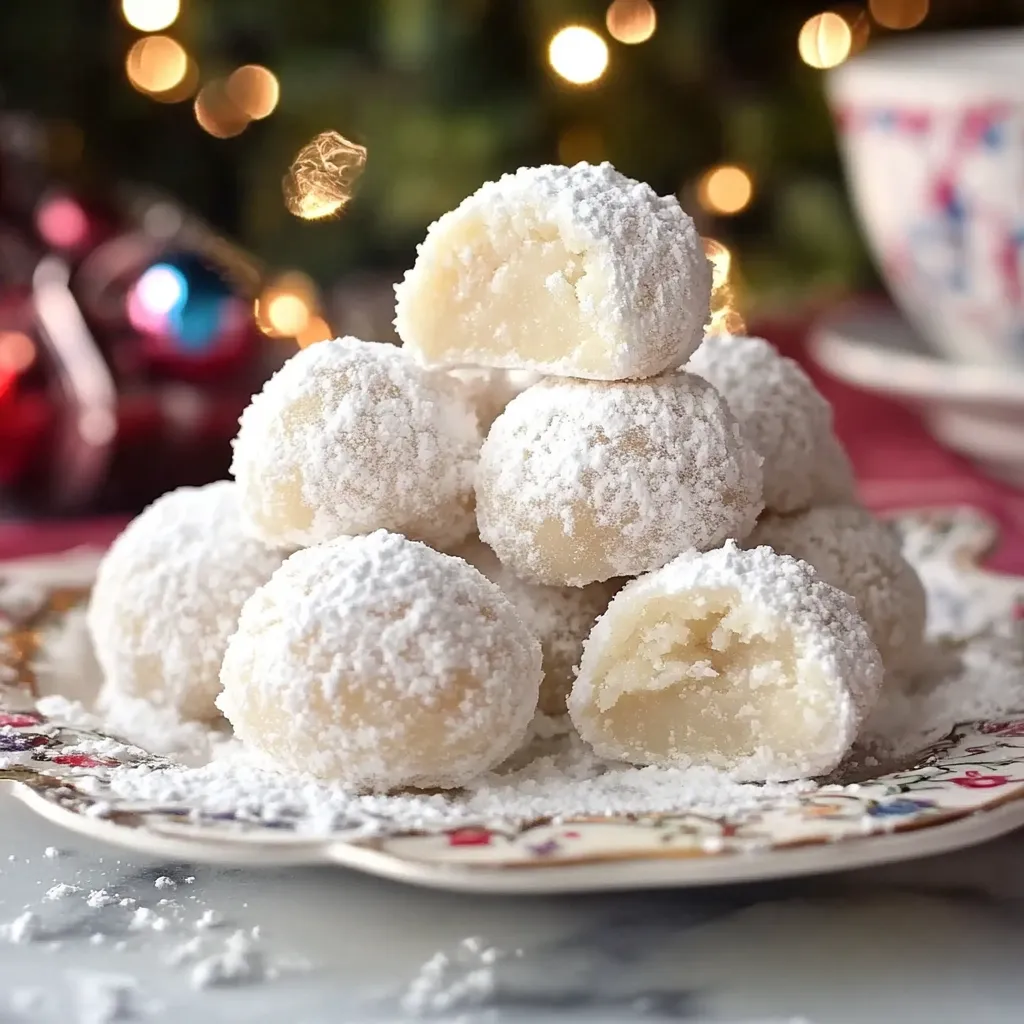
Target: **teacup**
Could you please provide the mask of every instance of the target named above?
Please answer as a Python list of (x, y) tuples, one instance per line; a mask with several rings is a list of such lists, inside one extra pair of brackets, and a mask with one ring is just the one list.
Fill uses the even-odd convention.
[(986, 365), (1024, 364), (1024, 29), (919, 37), (880, 44), (828, 73), (827, 91), (838, 128), (847, 175), (859, 217), (883, 277), (904, 314), (934, 349), (951, 360)]

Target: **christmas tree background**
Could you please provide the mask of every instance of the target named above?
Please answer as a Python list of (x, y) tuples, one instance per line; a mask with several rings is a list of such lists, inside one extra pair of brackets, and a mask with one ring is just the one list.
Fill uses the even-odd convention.
[[(484, 181), (525, 163), (605, 159), (664, 193), (677, 193), (706, 233), (729, 245), (748, 304), (771, 307), (871, 284), (872, 272), (846, 196), (819, 71), (802, 60), (796, 43), (803, 24), (825, 8), (800, 0), (654, 0), (656, 31), (639, 45), (623, 45), (608, 34), (607, 0), (186, 0), (166, 32), (183, 46), (198, 69), (197, 87), (248, 63), (270, 68), (281, 88), (272, 113), (229, 138), (217, 138), (197, 123), (191, 93), (169, 104), (130, 86), (125, 55), (142, 34), (128, 23), (119, 0), (37, 0), (4, 5), (0, 14), (0, 60), (3, 108), (36, 114), (45, 129), (52, 172), (74, 184), (103, 189), (118, 181), (140, 182), (167, 190), (277, 269), (301, 268), (328, 288), (358, 272), (392, 280), (408, 264), (427, 224)], [(335, 130), (368, 148), (368, 160), (354, 200), (336, 217), (312, 222), (290, 215), (282, 198), (281, 179), (298, 149), (324, 130)], [(871, 15), (914, 21), (913, 33), (1024, 23), (1023, 0), (874, 0), (835, 8), (869, 47), (893, 32)], [(547, 52), (551, 38), (566, 25), (589, 26), (608, 43), (608, 69), (590, 85), (572, 85), (553, 71)], [(752, 184), (751, 200), (733, 217), (701, 207), (698, 183), (709, 168), (723, 164), (741, 166)]]

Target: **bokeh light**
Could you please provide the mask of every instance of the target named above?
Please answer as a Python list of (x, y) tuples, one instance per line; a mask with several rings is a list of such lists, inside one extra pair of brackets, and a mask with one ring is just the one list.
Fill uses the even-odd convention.
[(886, 28), (897, 30), (906, 30), (919, 26), (926, 18), (929, 11), (929, 0), (869, 0), (869, 10), (871, 15), (878, 24)]
[(801, 59), (808, 65), (817, 69), (827, 69), (841, 64), (850, 54), (853, 42), (852, 30), (846, 20), (835, 12), (824, 12), (808, 19), (801, 28), (798, 39), (798, 48)]
[(134, 288), (143, 304), (154, 313), (166, 315), (186, 302), (188, 297), (188, 282), (179, 268), (163, 263), (158, 263), (147, 269), (140, 277)]
[(308, 332), (315, 333), (319, 297), (315, 283), (305, 274), (296, 271), (283, 274), (264, 288), (255, 303), (255, 315), (257, 324), (263, 332), (273, 337), (289, 337), (297, 339), (308, 336)]
[(89, 233), (89, 220), (82, 206), (69, 196), (57, 196), (43, 201), (36, 213), (36, 227), (41, 237), (55, 249), (75, 249), (85, 241)]
[(556, 33), (551, 40), (548, 49), (548, 59), (553, 70), (561, 77), (572, 84), (583, 85), (594, 83), (603, 75), (608, 65), (609, 57), (607, 44), (594, 30), (581, 26), (567, 26)]
[(306, 220), (322, 219), (339, 213), (352, 197), (355, 185), (364, 170), (367, 156), (366, 148), (350, 141), (335, 131), (328, 131), (317, 136), (298, 152), (283, 180), (282, 187), (286, 207), (293, 215)]
[(711, 318), (707, 330), (708, 334), (741, 334), (747, 329), (744, 320), (736, 307), (735, 297), (731, 281), (732, 271), (732, 254), (724, 244), (712, 238), (703, 238), (704, 252), (712, 264)]
[(29, 336), (19, 331), (2, 330), (0, 334), (0, 399), (14, 390), (19, 377), (30, 367), (36, 358), (36, 345)]
[(236, 69), (227, 79), (226, 88), (228, 97), (234, 105), (252, 120), (267, 118), (277, 106), (280, 96), (280, 88), (278, 80), (272, 72), (260, 65), (246, 65)]
[(284, 336), (298, 336), (308, 325), (312, 313), (303, 298), (295, 294), (281, 293), (273, 297), (267, 302), (266, 311), (267, 320), (275, 333)]
[(180, 14), (180, 0), (122, 0), (121, 8), (124, 19), (133, 28), (142, 32), (157, 32), (165, 29), (172, 25)]
[(146, 94), (166, 93), (178, 87), (188, 74), (189, 58), (183, 47), (170, 36), (155, 35), (139, 39), (130, 49), (126, 58), (126, 72), (130, 82), (136, 90)]
[(142, 273), (128, 294), (127, 311), (129, 322), (139, 331), (155, 335), (169, 334), (171, 316), (185, 307), (189, 297), (188, 281), (183, 271), (177, 266), (163, 262), (152, 265)]
[(866, 46), (870, 39), (872, 24), (870, 16), (863, 6), (854, 2), (845, 2), (837, 5), (831, 10), (840, 16), (846, 21), (851, 33), (850, 57), (860, 53)]
[(202, 129), (216, 138), (225, 139), (239, 135), (246, 128), (250, 121), (249, 115), (235, 103), (229, 94), (224, 79), (216, 79), (204, 85), (197, 96), (193, 107), (196, 120)]
[(705, 210), (720, 215), (731, 215), (739, 213), (750, 204), (753, 194), (753, 183), (749, 174), (742, 168), (732, 165), (722, 165), (709, 169), (702, 177), (698, 186), (698, 201)]
[(655, 32), (657, 21), (655, 9), (650, 0), (613, 0), (606, 13), (606, 25), (609, 33), (616, 41), (629, 45), (635, 45), (647, 41)]
[(235, 293), (235, 285), (221, 266), (191, 251), (168, 253), (144, 270), (129, 289), (127, 296), (127, 318), (134, 328), (144, 335), (148, 352), (160, 358), (194, 361), (222, 358), (237, 346), (240, 328), (247, 320), (247, 304)]
[(316, 343), (332, 339), (335, 335), (331, 327), (321, 316), (311, 316), (304, 327), (294, 337), (300, 347), (304, 348)]
[(199, 85), (199, 68), (195, 61), (187, 54), (187, 64), (185, 73), (179, 82), (168, 90), (152, 92), (147, 93), (150, 99), (160, 103), (171, 104), (182, 102), (187, 100), (194, 96)]
[(32, 366), (37, 356), (36, 346), (32, 339), (24, 332), (18, 331), (2, 330), (0, 334), (0, 374), (21, 375)]

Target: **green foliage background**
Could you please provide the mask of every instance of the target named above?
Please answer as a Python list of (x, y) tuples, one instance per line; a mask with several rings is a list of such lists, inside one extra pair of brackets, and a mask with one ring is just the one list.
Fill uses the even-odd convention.
[[(136, 35), (119, 16), (116, 0), (7, 0), (0, 9), (0, 98), (6, 108), (34, 111), (65, 144), (53, 147), (57, 173), (95, 185), (128, 179), (167, 188), (274, 265), (303, 267), (326, 283), (358, 269), (393, 273), (407, 264), (427, 224), (485, 180), (522, 164), (581, 157), (604, 158), (663, 192), (676, 192), (692, 211), (695, 181), (704, 169), (723, 160), (749, 167), (757, 186), (753, 204), (737, 218), (702, 219), (701, 228), (732, 246), (749, 294), (767, 304), (862, 285), (871, 273), (843, 186), (819, 73), (801, 64), (795, 47), (799, 27), (823, 5), (796, 0), (656, 0), (658, 31), (646, 44), (625, 47), (610, 40), (610, 70), (595, 87), (577, 88), (558, 80), (546, 65), (546, 41), (565, 23), (587, 24), (604, 33), (605, 0), (183, 0), (183, 14), (171, 31), (197, 59), (204, 81), (249, 61), (267, 64), (281, 79), (281, 102), (274, 114), (234, 139), (216, 140), (199, 130), (189, 103), (163, 106), (131, 90), (124, 74), (124, 55)], [(284, 210), (280, 180), (297, 148), (324, 129), (335, 129), (368, 147), (369, 158), (358, 196), (340, 220), (311, 224), (297, 221)], [(979, 25), (1024, 23), (1024, 0), (936, 0), (921, 33)]]

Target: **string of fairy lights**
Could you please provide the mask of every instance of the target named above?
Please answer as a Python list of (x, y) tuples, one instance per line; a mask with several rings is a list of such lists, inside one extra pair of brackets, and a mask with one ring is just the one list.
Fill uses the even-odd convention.
[(178, 22), (181, 11), (181, 0), (121, 0), (121, 13), (130, 27), (144, 34), (131, 45), (125, 58), (125, 69), (130, 84), (139, 92), (160, 103), (177, 103), (192, 100), (196, 122), (207, 133), (217, 138), (230, 138), (241, 134), (250, 123), (270, 116), (277, 107), (280, 97), (280, 85), (274, 73), (262, 65), (252, 64), (237, 67), (225, 76), (219, 76), (203, 81), (199, 66), (180, 41), (165, 32)]
[[(181, 0), (120, 0), (121, 12), (128, 25), (142, 35), (129, 48), (124, 64), (129, 82), (139, 92), (159, 103), (192, 102), (196, 124), (210, 135), (223, 140), (243, 133), (250, 123), (270, 116), (279, 105), (281, 90), (277, 77), (263, 65), (246, 64), (225, 75), (205, 79), (195, 59), (180, 41), (169, 34), (181, 16)], [(551, 35), (546, 48), (547, 63), (559, 79), (575, 88), (595, 88), (606, 75), (614, 55), (607, 39), (630, 48), (648, 42), (658, 30), (657, 10), (652, 0), (613, 0), (606, 9), (603, 31), (583, 24), (565, 24)], [(928, 16), (930, 0), (869, 0), (865, 3), (846, 2), (808, 18), (800, 28), (795, 45), (801, 61), (815, 69), (834, 68), (866, 46), (876, 29), (902, 31), (918, 27)], [(298, 152), (282, 182), (285, 207), (298, 218), (317, 221), (338, 214), (345, 206), (366, 163), (366, 149), (333, 132), (321, 133)], [(256, 322), (270, 336), (295, 338), (302, 346), (330, 336), (330, 328), (319, 314), (319, 297), (311, 279), (292, 271), (267, 284), (256, 303)], [(700, 207), (712, 217), (730, 217), (746, 211), (755, 198), (756, 184), (749, 168), (724, 162), (706, 169), (697, 179), (693, 192)], [(735, 308), (732, 280), (735, 260), (726, 245), (709, 237), (704, 244), (715, 271), (712, 327), (724, 330), (743, 330), (743, 322)], [(562, 162), (573, 163), (599, 150), (602, 142), (593, 128), (570, 125), (559, 140), (558, 155)]]
[[(919, 26), (928, 16), (930, 0), (868, 0), (867, 4), (846, 2), (808, 18), (799, 29), (796, 48), (802, 62), (819, 71), (835, 67), (865, 48), (876, 28), (902, 32)], [(588, 88), (597, 86), (609, 69), (613, 53), (600, 30), (581, 24), (572, 24), (559, 28), (548, 41), (547, 56), (550, 69), (569, 86)], [(703, 171), (695, 185), (696, 202), (709, 216), (730, 217), (745, 211), (755, 198), (755, 182), (749, 169), (733, 164), (720, 164)], [(714, 289), (711, 330), (739, 332), (745, 326), (735, 306), (733, 281), (734, 259), (729, 249), (717, 239), (705, 238), (705, 249), (714, 269)], [(613, 0), (606, 10), (605, 27), (608, 36), (616, 42), (632, 47), (650, 40), (657, 30), (657, 11), (651, 0)], [(570, 127), (559, 142), (559, 156), (568, 164), (600, 149), (600, 139), (592, 129)]]

